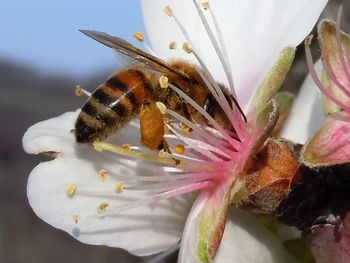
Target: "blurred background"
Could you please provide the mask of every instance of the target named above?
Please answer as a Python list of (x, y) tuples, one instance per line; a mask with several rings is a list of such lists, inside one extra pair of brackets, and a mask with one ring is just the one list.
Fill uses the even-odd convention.
[[(2, 125), (0, 131), (0, 262), (8, 263), (81, 262), (149, 262), (152, 257), (141, 259), (130, 255), (122, 250), (100, 246), (91, 246), (80, 243), (64, 232), (53, 228), (37, 218), (29, 206), (26, 196), (26, 187), (27, 177), (34, 166), (40, 162), (41, 157), (28, 155), (23, 152), (21, 140), (27, 128), (37, 122), (77, 108), (84, 102), (84, 98), (76, 97), (74, 92), (76, 84), (81, 84), (86, 89), (92, 91), (120, 66), (120, 62), (112, 51), (82, 35), (77, 29), (91, 29), (103, 31), (119, 36), (137, 45), (132, 37), (134, 31), (144, 31), (141, 12), (138, 1), (108, 0), (100, 1), (84, 0), (67, 1), (23, 0), (1, 0), (0, 7), (0, 116)], [(297, 56), (284, 88), (296, 93), (307, 72), (304, 56), (303, 48), (299, 47)], [(350, 0), (344, 0), (343, 30), (350, 32)], [(322, 16), (334, 18), (340, 1), (331, 0)], [(167, 262), (176, 262), (176, 253), (167, 258)], [(314, 46), (315, 56), (319, 53)]]

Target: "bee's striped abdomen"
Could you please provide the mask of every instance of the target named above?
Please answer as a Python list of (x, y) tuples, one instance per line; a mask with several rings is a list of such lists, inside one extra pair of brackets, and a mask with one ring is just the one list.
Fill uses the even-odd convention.
[(127, 123), (135, 114), (139, 112), (141, 105), (146, 98), (150, 93), (150, 84), (143, 73), (135, 69), (129, 69), (118, 73), (110, 78), (95, 91), (82, 108), (75, 125), (75, 129), (76, 141), (81, 143), (88, 142), (92, 142), (96, 140), (102, 140), (110, 134), (116, 131)]

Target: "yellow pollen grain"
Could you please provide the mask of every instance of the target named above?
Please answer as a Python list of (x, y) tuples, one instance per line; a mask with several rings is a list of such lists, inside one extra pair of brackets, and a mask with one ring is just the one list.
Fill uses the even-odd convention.
[(210, 1), (207, 1), (202, 3), (202, 7), (206, 10), (208, 10), (210, 5), (209, 2)]
[(84, 93), (82, 87), (82, 85), (76, 85), (75, 92), (76, 96), (82, 96)]
[(134, 31), (133, 37), (137, 40), (141, 42), (145, 41), (144, 40), (144, 36), (142, 32), (138, 31), (136, 31), (135, 33)]
[(186, 134), (190, 134), (188, 133), (192, 132), (192, 129), (188, 126), (184, 124), (181, 125), (182, 131)]
[(101, 181), (105, 181), (107, 177), (107, 171), (103, 169), (101, 169), (98, 174), (99, 180)]
[(73, 183), (71, 183), (71, 185), (70, 183), (66, 189), (66, 192), (67, 196), (71, 197), (75, 194), (76, 190), (76, 185)]
[(189, 54), (193, 52), (192, 48), (190, 46), (187, 42), (184, 42), (182, 47), (185, 52)]
[(159, 102), (156, 102), (156, 105), (160, 111), (163, 115), (166, 114), (167, 110), (166, 106), (161, 102), (157, 101)]
[(72, 219), (73, 219), (75, 223), (78, 223), (80, 220), (80, 216), (78, 215), (73, 215)]
[(120, 146), (124, 149), (130, 150), (131, 146), (130, 144), (123, 144)]
[(168, 82), (168, 78), (166, 76), (162, 75), (161, 77), (160, 75), (159, 82), (161, 88), (168, 88), (169, 84)]
[(169, 45), (169, 49), (176, 49), (177, 47), (177, 43), (174, 41), (172, 41)]
[(167, 15), (171, 17), (172, 15), (173, 17), (173, 11), (170, 6), (166, 6), (164, 9), (164, 11)]
[(122, 193), (124, 189), (125, 185), (125, 182), (123, 181), (119, 181), (121, 182), (117, 182), (114, 189), (115, 191), (115, 193)]
[(109, 205), (108, 203), (104, 202), (100, 204), (98, 208), (98, 212), (101, 213), (105, 212)]
[(179, 145), (181, 144), (175, 146), (175, 152), (179, 154), (183, 154), (185, 151), (185, 146), (183, 145)]

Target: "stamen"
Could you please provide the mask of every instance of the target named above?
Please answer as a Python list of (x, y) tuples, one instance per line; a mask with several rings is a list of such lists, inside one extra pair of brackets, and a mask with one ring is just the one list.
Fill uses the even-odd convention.
[(80, 219), (80, 216), (78, 215), (73, 215), (72, 218), (76, 224), (77, 223), (78, 223)]
[(136, 31), (135, 33), (134, 31), (133, 37), (137, 40), (141, 42), (145, 41), (144, 40), (144, 36), (142, 32), (138, 31)]
[[(182, 25), (178, 19), (174, 14), (175, 13), (171, 12), (171, 16), (174, 20), (177, 25), (190, 45), (192, 50), (192, 52), (195, 57), (205, 73), (210, 79), (214, 80), (214, 79), (207, 67), (195, 50), (196, 50), (195, 46), (190, 36), (186, 30)], [(234, 110), (233, 114), (234, 112), (237, 121), (240, 126), (244, 125), (240, 122), (242, 122), (242, 120), (236, 116), (236, 112)], [(238, 101), (234, 101), (236, 106), (239, 110), (240, 113), (244, 113), (243, 112), (240, 108), (237, 102)], [(237, 128), (237, 134), (239, 134), (240, 130), (239, 132)], [(244, 114), (243, 114), (243, 118), (245, 118)], [(230, 117), (231, 114), (227, 116)], [(217, 83), (216, 86), (218, 86)]]
[(191, 54), (193, 51), (189, 44), (187, 43), (189, 42), (184, 42), (182, 48), (183, 46), (183, 49), (186, 53)]
[(120, 146), (124, 149), (130, 150), (132, 148), (130, 144), (123, 144)]
[(310, 47), (312, 40), (313, 36), (311, 35), (306, 38), (304, 42), (305, 46), (305, 50), (307, 63), (310, 73), (311, 76), (315, 83), (319, 88), (329, 99), (349, 113), (350, 112), (350, 108), (337, 99), (322, 83), (319, 78), (315, 70), (311, 52)]
[(75, 184), (73, 183), (72, 183), (68, 185), (68, 188), (67, 186), (65, 193), (66, 191), (67, 196), (72, 197), (76, 192), (76, 188), (77, 188)]
[(172, 190), (168, 191), (158, 194), (156, 194), (140, 200), (128, 202), (124, 204), (110, 208), (109, 211), (98, 217), (115, 216), (116, 216), (122, 212), (131, 209), (142, 206), (148, 205), (154, 203), (156, 203), (162, 200), (167, 199), (185, 194), (199, 190), (211, 188), (214, 184), (211, 182), (206, 181), (202, 182), (199, 182), (187, 185), (184, 186), (177, 189)]
[(162, 75), (161, 77), (160, 75), (159, 81), (160, 87), (163, 88), (168, 88), (168, 78), (166, 76)]
[[(235, 149), (239, 149), (240, 147), (240, 142), (237, 141), (228, 135), (228, 133), (218, 124), (214, 118), (209, 115), (206, 111), (191, 98), (186, 94), (175, 86), (169, 83), (169, 87), (173, 89), (175, 91), (192, 106), (215, 127), (218, 131), (220, 131), (225, 138)], [(189, 123), (185, 123), (192, 128), (194, 128), (187, 124)]]
[(156, 56), (156, 55), (152, 48), (145, 42), (144, 41), (145, 37), (144, 39), (144, 34), (141, 32), (139, 31), (135, 31), (137, 32), (134, 32), (133, 36), (137, 41), (142, 42), (144, 47), (148, 52), (149, 53), (155, 56)]
[(98, 174), (99, 180), (101, 181), (105, 181), (107, 177), (107, 171), (103, 169), (101, 169)]
[(98, 208), (98, 213), (102, 213), (105, 212), (109, 205), (108, 203), (104, 202), (100, 204)]
[[(177, 133), (177, 132), (172, 126), (167, 124), (167, 126), (171, 132), (173, 132), (177, 137), (188, 145), (193, 149), (208, 158), (214, 161), (223, 161), (217, 156), (212, 154), (212, 151), (213, 152), (226, 158), (230, 159), (234, 158), (234, 152), (230, 151), (223, 146), (222, 147), (221, 142), (210, 139), (209, 138), (209, 142), (212, 144), (208, 144), (201, 140), (195, 140), (181, 135)], [(197, 134), (205, 140), (208, 140), (208, 136), (200, 134)], [(211, 145), (216, 145), (214, 146)]]
[(230, 89), (235, 99), (237, 98), (237, 96), (235, 92), (234, 84), (232, 75), (232, 71), (231, 70), (229, 65), (228, 67), (228, 62), (223, 55), (220, 48), (218, 43), (211, 29), (207, 20), (206, 19), (204, 14), (196, 0), (192, 0), (196, 8), (198, 14), (203, 24), (207, 34), (216, 52), (221, 63), (229, 83)]
[(164, 11), (169, 17), (173, 16), (173, 12), (170, 6), (166, 6), (164, 9)]
[(340, 83), (335, 75), (334, 71), (323, 61), (322, 62), (323, 67), (327, 74), (330, 80), (336, 84), (340, 89), (340, 90), (344, 92), (347, 97), (350, 97), (350, 91), (344, 86)]
[(122, 193), (125, 187), (125, 182), (123, 181), (121, 181), (116, 184), (114, 189), (116, 193)]
[(135, 158), (146, 161), (156, 162), (159, 163), (171, 165), (177, 165), (176, 161), (171, 158), (165, 157), (160, 157), (148, 154), (143, 153), (133, 150), (128, 150), (116, 145), (111, 144), (97, 141), (96, 140), (93, 144), (95, 150), (102, 152), (103, 150), (112, 152), (123, 156)]
[(169, 49), (176, 49), (177, 47), (177, 45), (175, 41), (172, 41), (169, 45)]
[(178, 154), (184, 154), (185, 152), (185, 146), (180, 144), (179, 144), (175, 146), (175, 152)]
[(78, 84), (80, 85), (76, 85), (75, 93), (78, 97), (79, 96), (85, 95), (89, 97), (91, 96), (91, 93), (82, 88), (82, 85)]
[[(238, 136), (240, 140), (240, 141), (244, 141), (245, 135), (243, 124), (241, 119), (240, 116), (237, 116), (237, 112), (235, 111), (232, 112), (230, 105), (228, 103), (226, 98), (221, 89), (217, 83), (210, 74), (205, 75), (202, 71), (198, 69), (197, 71), (211, 92), (218, 103), (225, 113)], [(237, 101), (234, 99), (234, 103), (239, 111), (244, 120), (245, 124), (247, 121), (247, 119), (243, 111), (240, 107)]]
[(181, 124), (181, 128), (184, 134), (190, 134), (192, 131), (192, 129), (186, 125), (182, 123)]
[(343, 6), (341, 5), (340, 4), (338, 11), (336, 23), (336, 39), (337, 47), (339, 55), (343, 70), (348, 81), (349, 86), (350, 84), (350, 74), (348, 66), (346, 64), (345, 59), (345, 55), (343, 51), (343, 48), (341, 38), (341, 24), (342, 10)]
[(340, 111), (333, 113), (329, 116), (332, 117), (332, 118), (340, 121), (349, 122), (350, 122), (350, 117), (348, 113), (344, 114), (344, 111)]
[(206, 10), (208, 10), (210, 5), (209, 2), (209, 1), (205, 2), (202, 2), (202, 7)]
[(133, 186), (125, 187), (129, 191), (147, 191), (148, 194), (155, 193), (160, 193), (168, 191), (175, 190), (184, 186), (192, 184), (198, 182), (212, 180), (218, 180), (222, 179), (222, 174), (215, 174), (218, 176), (214, 177), (212, 174), (210, 177), (206, 176), (201, 176), (199, 173), (198, 176), (181, 180), (173, 181), (164, 181), (159, 183), (147, 184), (141, 184)]

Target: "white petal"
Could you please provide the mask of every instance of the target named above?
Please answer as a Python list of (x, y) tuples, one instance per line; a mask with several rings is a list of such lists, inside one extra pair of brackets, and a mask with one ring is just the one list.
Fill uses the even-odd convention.
[[(294, 142), (304, 144), (312, 134), (314, 134), (320, 127), (321, 122), (325, 119), (322, 108), (321, 99), (321, 93), (309, 74), (306, 78), (296, 99), (293, 105), (285, 125), (281, 133), (281, 137), (288, 139)], [(320, 61), (315, 64), (317, 72), (321, 74), (322, 66)]]
[[(59, 151), (60, 153), (55, 160), (42, 163), (33, 169), (28, 179), (28, 197), (30, 204), (37, 215), (45, 221), (55, 227), (64, 230), (82, 242), (90, 244), (99, 244), (123, 248), (137, 255), (147, 255), (159, 252), (172, 246), (180, 239), (184, 224), (192, 201), (185, 197), (179, 197), (162, 201), (156, 204), (136, 208), (122, 212), (115, 216), (110, 216), (102, 218), (98, 217), (98, 208), (101, 203), (109, 203), (106, 212), (112, 212), (114, 207), (145, 197), (145, 192), (126, 190), (120, 194), (114, 193), (114, 188), (117, 182), (121, 180), (120, 176), (152, 175), (156, 173), (166, 174), (161, 167), (153, 166), (145, 167), (141, 164), (132, 160), (128, 160), (106, 153), (98, 153), (86, 145), (76, 145), (73, 135), (70, 131), (74, 126), (77, 113), (67, 113), (59, 117), (36, 124), (28, 130), (23, 140), (26, 151), (34, 153), (46, 151)], [(68, 197), (66, 193), (67, 186), (72, 183), (76, 185), (76, 192), (74, 196)], [(101, 181), (98, 176), (100, 169), (107, 169), (107, 177), (105, 181)], [(116, 141), (129, 138), (118, 134)], [(76, 224), (73, 219), (76, 214), (81, 218)], [(131, 133), (134, 128), (130, 125), (126, 129)]]
[[(307, 0), (268, 0), (264, 1), (258, 0), (247, 1), (233, 0), (210, 1), (211, 6), (215, 13), (227, 48), (228, 58), (231, 64), (237, 94), (241, 105), (245, 107), (254, 91), (276, 60), (283, 48), (290, 46), (297, 46), (311, 30), (328, 0), (311, 1)], [(180, 47), (185, 40), (173, 20), (166, 15), (162, 10), (167, 4), (171, 6), (175, 14), (186, 28), (192, 37), (198, 52), (217, 81), (227, 84), (222, 68), (211, 44), (195, 11), (191, 0), (156, 0), (152, 1), (141, 0), (146, 28), (153, 49), (162, 59), (181, 58), (194, 60), (193, 55), (185, 54)], [(168, 46), (171, 41), (176, 41), (178, 45), (178, 50), (169, 50)]]
[(289, 256), (276, 237), (271, 233), (257, 220), (252, 216), (245, 212), (239, 210), (230, 211), (224, 233), (215, 262), (220, 263), (244, 263), (248, 262), (261, 263), (269, 263), (292, 262)]

